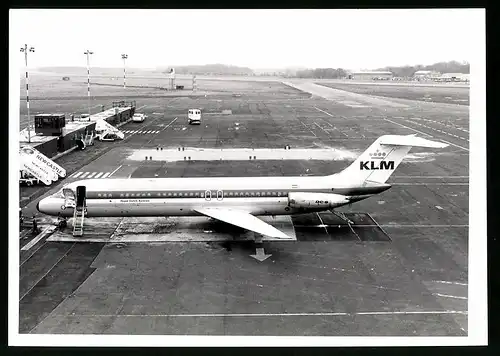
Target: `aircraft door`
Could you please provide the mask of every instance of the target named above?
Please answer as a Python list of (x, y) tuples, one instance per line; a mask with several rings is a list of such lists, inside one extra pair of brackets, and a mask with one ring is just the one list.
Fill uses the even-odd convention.
[(210, 190), (206, 190), (205, 193), (205, 200), (210, 201), (211, 199), (211, 192)]
[(223, 191), (219, 190), (217, 192), (217, 200), (219, 200), (219, 201), (223, 200)]
[(75, 207), (75, 202), (76, 198), (75, 194), (72, 189), (67, 188), (63, 188), (63, 193), (65, 200), (64, 206), (65, 208), (70, 207), (68, 208)]
[(77, 186), (76, 189), (76, 207), (83, 207), (85, 206), (86, 194), (86, 186)]

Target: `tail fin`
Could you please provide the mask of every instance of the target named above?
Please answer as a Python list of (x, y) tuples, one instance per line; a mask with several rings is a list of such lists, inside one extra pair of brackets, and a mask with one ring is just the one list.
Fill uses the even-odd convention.
[(440, 148), (446, 147), (449, 145), (439, 142), (432, 141), (412, 135), (385, 135), (380, 137), (364, 152), (348, 167), (338, 174), (343, 177), (357, 181), (364, 182), (368, 181), (378, 183), (385, 183), (401, 162), (413, 146), (419, 147)]

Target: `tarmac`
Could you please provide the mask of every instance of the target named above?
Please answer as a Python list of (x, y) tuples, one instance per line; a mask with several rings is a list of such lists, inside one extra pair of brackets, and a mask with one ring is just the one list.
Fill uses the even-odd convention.
[[(41, 236), (33, 236), (22, 231), (20, 237), (20, 309), (19, 332), (37, 334), (102, 334), (388, 336), (467, 336), (468, 245), (469, 123), (468, 106), (393, 98), (380, 99), (357, 93), (301, 85), (301, 90), (279, 82), (243, 83), (238, 97), (224, 93), (192, 98), (142, 98), (136, 104), (149, 116), (144, 123), (128, 123), (122, 127), (126, 136), (122, 142), (104, 143), (83, 152), (73, 151), (65, 157), (71, 167), (65, 180), (44, 192), (43, 197), (60, 189), (62, 184), (83, 178), (105, 179), (149, 177), (316, 175), (331, 174), (345, 167), (382, 134), (413, 134), (450, 144), (447, 148), (439, 150), (414, 148), (389, 180), (393, 187), (382, 194), (341, 209), (356, 224), (349, 226), (329, 212), (276, 218), (271, 224), (296, 237), (295, 241), (262, 240), (265, 253), (272, 256), (261, 262), (251, 257), (255, 252), (252, 233), (204, 218), (131, 218), (87, 219), (83, 238), (73, 238), (70, 226)], [(205, 115), (201, 126), (187, 126), (187, 109), (201, 107)], [(199, 149), (222, 150), (222, 157), (203, 161)], [(34, 213), (37, 199), (22, 208), (29, 217)], [(182, 146), (188, 152), (198, 152), (195, 160), (183, 160)], [(295, 157), (283, 149), (287, 145), (301, 154)], [(266, 153), (249, 159), (248, 149)], [(52, 220), (40, 217), (40, 225), (45, 228)], [(324, 153), (329, 150), (338, 153), (330, 158)], [(284, 159), (279, 159), (276, 152), (283, 152)]]

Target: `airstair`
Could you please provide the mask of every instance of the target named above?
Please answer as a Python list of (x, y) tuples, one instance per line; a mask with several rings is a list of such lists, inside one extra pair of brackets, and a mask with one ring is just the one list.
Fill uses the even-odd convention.
[(90, 146), (94, 144), (94, 137), (95, 139), (94, 131), (89, 132), (91, 133), (87, 133), (83, 140), (83, 141), (85, 144), (85, 146)]
[(76, 197), (73, 190), (67, 188), (62, 190), (65, 198), (65, 208), (74, 208), (73, 217), (73, 237), (79, 237), (83, 236), (83, 229), (85, 217), (87, 212), (86, 203), (86, 191), (85, 186), (78, 186), (76, 189)]
[(74, 209), (74, 213), (73, 220), (74, 218), (73, 225), (73, 236), (75, 237), (79, 237), (83, 236), (83, 229), (85, 214), (85, 207), (77, 207)]

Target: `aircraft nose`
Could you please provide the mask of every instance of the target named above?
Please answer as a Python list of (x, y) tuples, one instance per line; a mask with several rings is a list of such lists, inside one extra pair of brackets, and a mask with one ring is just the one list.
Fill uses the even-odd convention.
[(51, 197), (47, 197), (47, 198), (42, 199), (38, 202), (36, 207), (39, 212), (48, 215), (56, 215), (60, 212), (61, 202), (59, 199)]

